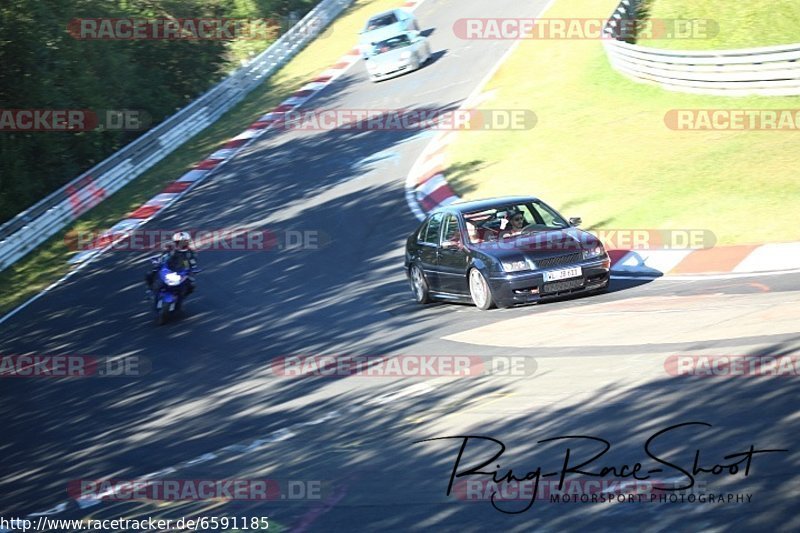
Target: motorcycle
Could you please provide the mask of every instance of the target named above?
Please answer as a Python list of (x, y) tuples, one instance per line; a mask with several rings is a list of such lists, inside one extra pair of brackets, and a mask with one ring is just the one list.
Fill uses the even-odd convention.
[(157, 276), (160, 281), (158, 289), (154, 296), (154, 302), (155, 320), (158, 325), (165, 325), (173, 315), (181, 311), (183, 302), (187, 295), (188, 284), (190, 274), (200, 273), (200, 269), (193, 270), (186, 268), (175, 270), (171, 269), (167, 264), (160, 264), (158, 259), (151, 259), (152, 263), (157, 269)]

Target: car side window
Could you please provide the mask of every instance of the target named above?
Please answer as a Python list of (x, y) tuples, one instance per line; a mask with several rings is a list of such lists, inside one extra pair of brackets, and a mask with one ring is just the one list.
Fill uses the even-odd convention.
[(442, 240), (442, 242), (453, 241), (460, 241), (460, 234), (459, 229), (458, 222), (457, 218), (453, 215), (448, 215), (445, 221), (445, 225)]
[(443, 217), (443, 213), (437, 213), (430, 218), (423, 232), (421, 232), (422, 242), (438, 245), (439, 241), (439, 234)]
[(419, 228), (417, 234), (417, 242), (423, 242), (425, 237), (426, 231), (427, 231), (428, 221), (425, 221)]

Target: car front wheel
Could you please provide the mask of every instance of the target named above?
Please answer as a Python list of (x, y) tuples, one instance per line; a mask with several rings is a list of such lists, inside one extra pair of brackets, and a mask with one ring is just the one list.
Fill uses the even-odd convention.
[(471, 298), (475, 306), (482, 310), (488, 310), (494, 307), (494, 303), (490, 288), (483, 274), (478, 269), (474, 268), (469, 272), (469, 285)]

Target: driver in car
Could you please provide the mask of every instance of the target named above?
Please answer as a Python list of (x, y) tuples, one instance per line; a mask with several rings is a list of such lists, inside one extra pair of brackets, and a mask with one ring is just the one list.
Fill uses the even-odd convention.
[(505, 236), (517, 234), (525, 227), (526, 223), (523, 213), (517, 210), (513, 210), (507, 214), (506, 218), (502, 222), (502, 231), (501, 235)]

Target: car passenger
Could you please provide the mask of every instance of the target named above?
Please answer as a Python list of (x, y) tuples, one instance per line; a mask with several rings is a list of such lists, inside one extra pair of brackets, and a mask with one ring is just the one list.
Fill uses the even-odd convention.
[(477, 227), (473, 222), (469, 221), (465, 221), (468, 236), (471, 243), (476, 243), (481, 241), (480, 234)]

